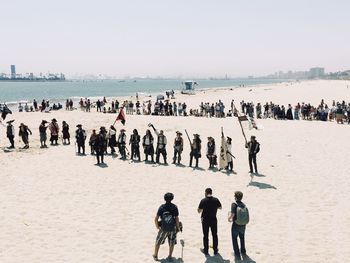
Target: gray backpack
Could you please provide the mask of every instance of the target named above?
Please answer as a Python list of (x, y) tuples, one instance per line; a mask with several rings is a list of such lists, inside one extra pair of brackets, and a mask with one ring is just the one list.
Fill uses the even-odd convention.
[(240, 206), (237, 203), (236, 214), (236, 218), (235, 223), (238, 225), (245, 225), (249, 223), (249, 212), (247, 206), (244, 204)]

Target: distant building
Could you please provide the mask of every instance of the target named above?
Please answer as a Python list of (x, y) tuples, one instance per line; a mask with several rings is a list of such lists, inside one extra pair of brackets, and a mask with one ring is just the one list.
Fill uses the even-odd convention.
[(15, 65), (11, 65), (11, 78), (14, 79), (16, 78), (16, 69)]
[(312, 78), (321, 78), (325, 76), (325, 73), (324, 68), (316, 67), (314, 68), (310, 68), (309, 73), (309, 77)]

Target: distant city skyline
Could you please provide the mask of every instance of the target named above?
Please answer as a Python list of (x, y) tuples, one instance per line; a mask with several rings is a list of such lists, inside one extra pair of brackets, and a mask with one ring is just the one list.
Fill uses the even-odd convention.
[(295, 1), (259, 0), (242, 1), (234, 0), (211, 1), (207, 0), (173, 1), (150, 0), (116, 1), (106, 0), (90, 3), (80, 0), (71, 1), (63, 0), (53, 7), (49, 7), (46, 1), (40, 0), (24, 1), (3, 1), (0, 22), (2, 26), (0, 73), (9, 72), (9, 65), (17, 65), (17, 72), (63, 72), (68, 77), (82, 75), (125, 77), (179, 77), (223, 77), (227, 75), (231, 77), (264, 76), (277, 71), (306, 71), (313, 67), (324, 67), (327, 72), (344, 71), (350, 69), (349, 35), (347, 31), (350, 25), (350, 1), (344, 0), (327, 1), (323, 0)]

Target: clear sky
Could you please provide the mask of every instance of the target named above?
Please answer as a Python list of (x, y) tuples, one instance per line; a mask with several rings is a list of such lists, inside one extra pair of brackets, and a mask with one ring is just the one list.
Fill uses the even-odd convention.
[(63, 72), (69, 74), (105, 74), (117, 76), (181, 76), (233, 76), (262, 75), (281, 70), (306, 70), (310, 67), (321, 66), (330, 71), (350, 69), (350, 0), (123, 0), (62, 0), (58, 1), (38, 0), (2, 0), (0, 7), (0, 25), (1, 29), (0, 48), (0, 72), (9, 72), (9, 64), (16, 64), (18, 73), (31, 72)]

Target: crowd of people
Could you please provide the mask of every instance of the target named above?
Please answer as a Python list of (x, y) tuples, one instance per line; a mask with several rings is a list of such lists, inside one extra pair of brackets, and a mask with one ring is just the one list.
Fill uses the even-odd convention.
[[(79, 99), (79, 106), (82, 111), (90, 112), (91, 108), (95, 108), (97, 112), (108, 113), (118, 113), (121, 108), (125, 109), (126, 114), (166, 116), (179, 116), (214, 117), (218, 118), (231, 117), (237, 115), (238, 109), (235, 109), (234, 100), (231, 101), (230, 107), (226, 108), (224, 103), (220, 100), (216, 102), (201, 102), (198, 108), (189, 108), (185, 102), (176, 102), (170, 100), (175, 98), (173, 92), (167, 92), (167, 100), (162, 96), (152, 103), (152, 100), (140, 101), (138, 95), (136, 95), (136, 100), (117, 101), (119, 99), (107, 101), (106, 96), (92, 103), (89, 98)], [(248, 116), (253, 119), (273, 118), (279, 120), (309, 120), (332, 121), (337, 121), (337, 123), (350, 123), (350, 102), (346, 103), (345, 101), (337, 102), (333, 100), (330, 106), (322, 99), (318, 106), (312, 105), (309, 103), (297, 103), (294, 107), (292, 104), (282, 105), (271, 102), (266, 102), (265, 104), (241, 101), (240, 104), (240, 112)], [(42, 100), (40, 106), (34, 98), (32, 105), (25, 103), (24, 107), (21, 102), (18, 108), (20, 112), (24, 111), (28, 112), (37, 111), (48, 112), (52, 110), (57, 110), (62, 109), (62, 105), (58, 103), (51, 106), (49, 100)], [(67, 99), (65, 110), (75, 110), (73, 99)]]
[[(164, 165), (168, 165), (168, 142), (163, 130), (156, 129), (153, 124), (149, 124), (149, 129), (146, 130), (145, 135), (141, 137), (137, 129), (133, 129), (132, 133), (127, 140), (126, 129), (120, 129), (118, 136), (116, 128), (112, 125), (107, 129), (103, 125), (99, 130), (93, 129), (88, 141), (91, 155), (96, 155), (97, 165), (104, 164), (104, 156), (108, 154), (117, 156), (117, 149), (121, 159), (125, 160), (129, 158), (134, 161), (141, 162), (141, 152), (140, 147), (142, 146), (145, 158), (145, 162), (161, 164), (161, 159)], [(59, 144), (60, 137), (63, 145), (69, 145), (71, 136), (70, 126), (66, 121), (62, 121), (61, 128), (56, 119), (54, 118), (49, 122), (43, 119), (39, 126), (39, 139), (41, 148), (47, 148), (48, 132), (49, 131), (49, 139), (51, 147)], [(202, 141), (199, 134), (193, 134), (192, 140), (185, 129), (190, 146), (190, 155), (189, 167), (199, 168), (199, 161), (202, 156)], [(218, 166), (217, 146), (213, 137), (209, 136), (207, 139), (205, 154), (209, 163), (209, 169), (213, 169)], [(256, 155), (260, 150), (260, 144), (256, 141), (255, 136), (252, 136), (250, 141), (244, 145), (248, 148), (250, 172), (258, 173), (256, 161)], [(172, 164), (181, 165), (182, 156), (184, 147), (184, 140), (180, 131), (177, 131), (174, 141), (172, 145), (173, 151)], [(77, 149), (77, 154), (85, 155), (86, 151), (87, 133), (81, 124), (77, 124), (75, 132), (75, 138)], [(224, 154), (228, 164), (224, 167), (218, 167), (221, 169), (225, 169), (229, 172), (233, 172), (233, 158), (235, 158), (232, 152), (232, 139), (228, 136), (225, 140), (225, 147), (226, 151)], [(22, 122), (19, 127), (19, 135), (24, 145), (22, 149), (29, 149), (29, 137), (32, 133), (31, 129)], [(15, 128), (13, 124), (14, 119), (7, 122), (6, 135), (10, 143), (9, 149), (14, 149)], [(130, 146), (130, 151), (127, 147)]]
[(298, 103), (293, 107), (290, 103), (286, 107), (283, 105), (276, 104), (272, 102), (268, 103), (267, 101), (264, 105), (257, 103), (256, 107), (253, 102), (245, 102), (243, 101), (240, 103), (241, 107), (241, 112), (251, 117), (252, 118), (256, 117), (258, 119), (267, 118), (271, 118), (281, 120), (310, 120), (331, 121), (335, 121), (338, 123), (342, 123), (346, 122), (350, 125), (350, 103), (346, 103), (345, 101), (337, 102), (333, 99), (331, 106), (325, 103), (323, 99), (322, 99), (318, 106), (311, 105), (310, 103)]

